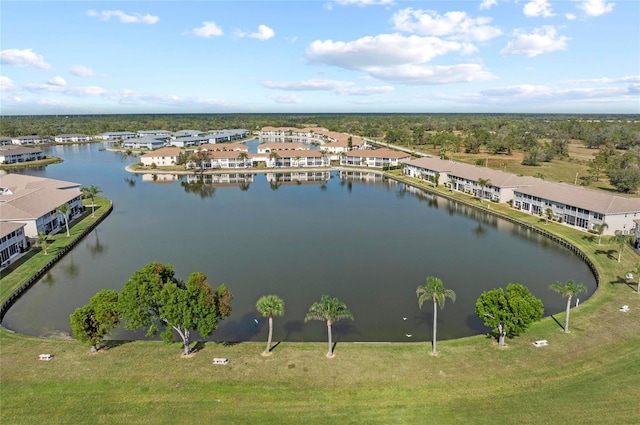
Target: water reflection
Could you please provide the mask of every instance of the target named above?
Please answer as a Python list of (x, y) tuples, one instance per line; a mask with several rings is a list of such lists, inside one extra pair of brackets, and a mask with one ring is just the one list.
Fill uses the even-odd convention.
[(60, 267), (67, 278), (73, 279), (79, 276), (80, 268), (76, 263), (75, 265), (73, 253), (71, 252), (66, 256), (65, 260), (69, 260), (68, 262), (64, 261), (60, 266)]
[[(429, 275), (439, 276), (459, 297), (438, 314), (438, 339), (460, 337), (480, 332), (474, 317), (475, 301), (481, 292), (518, 281), (528, 286), (544, 303), (548, 314), (564, 310), (565, 300), (548, 290), (549, 283), (571, 279), (587, 284), (591, 295), (596, 286), (587, 266), (567, 250), (526, 229), (449, 200), (436, 197), (367, 171), (310, 173), (301, 168), (295, 174), (264, 170), (267, 174), (233, 173), (186, 175), (161, 185), (153, 181), (141, 183), (143, 176), (127, 173), (119, 153), (82, 148), (78, 152), (60, 146), (55, 152), (64, 162), (30, 174), (102, 187), (104, 195), (113, 200), (115, 211), (92, 233), (56, 266), (12, 307), (2, 324), (13, 330), (31, 335), (49, 334), (52, 328), (69, 333), (69, 315), (98, 291), (105, 288), (120, 291), (131, 274), (150, 261), (171, 262), (182, 277), (198, 270), (227, 284), (234, 295), (234, 312), (212, 335), (213, 340), (265, 340), (267, 329), (263, 319), (255, 326), (255, 300), (266, 293), (278, 293), (288, 305), (285, 317), (274, 321), (274, 338), (286, 341), (326, 341), (326, 325), (320, 322), (303, 324), (307, 308), (318, 293), (329, 293), (347, 302), (357, 320), (341, 322), (340, 340), (371, 341), (404, 341), (430, 340), (432, 311), (418, 309), (414, 289)], [(144, 333), (121, 332), (113, 337), (125, 339), (144, 339)], [(167, 225), (180, 216), (185, 226)], [(211, 221), (211, 211), (216, 210), (216, 221)], [(273, 182), (280, 192), (270, 191)]]
[(165, 183), (171, 183), (179, 181), (183, 178), (179, 175), (173, 174), (160, 173), (162, 174), (154, 173), (146, 173), (142, 175), (142, 182)]
[(87, 244), (90, 253), (93, 258), (98, 257), (103, 254), (107, 251), (108, 247), (100, 242), (99, 234), (98, 231), (98, 227), (93, 231), (94, 239), (93, 243)]
[(125, 184), (126, 182), (128, 186), (132, 188), (135, 187), (136, 183), (136, 179), (138, 176), (139, 175), (135, 174), (131, 177), (128, 176), (124, 178)]
[(197, 178), (185, 181), (183, 179), (180, 184), (184, 190), (184, 192), (190, 194), (194, 194), (198, 196), (202, 199), (212, 198), (215, 194), (216, 188), (211, 184), (204, 183), (202, 179), (198, 179), (197, 177), (204, 177), (202, 176), (193, 176)]

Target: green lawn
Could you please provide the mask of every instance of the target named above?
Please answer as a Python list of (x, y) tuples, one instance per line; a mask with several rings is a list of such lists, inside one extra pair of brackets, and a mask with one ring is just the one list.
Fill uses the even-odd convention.
[[(496, 342), (483, 336), (438, 342), (439, 357), (430, 356), (430, 343), (359, 344), (338, 342), (334, 359), (325, 358), (326, 343), (280, 343), (269, 358), (262, 357), (263, 343), (243, 343), (231, 345), (207, 342), (190, 358), (181, 358), (181, 345), (147, 341), (115, 342), (95, 355), (75, 341), (25, 337), (0, 329), (0, 423), (5, 424), (45, 423), (50, 424), (106, 423), (111, 424), (253, 423), (264, 424), (362, 423), (367, 424), (467, 423), (480, 424), (634, 424), (640, 422), (638, 365), (640, 361), (640, 295), (636, 295), (634, 282), (625, 283), (623, 277), (640, 259), (630, 248), (625, 250), (621, 263), (617, 263), (617, 246), (607, 244), (606, 237), (599, 247), (594, 237), (556, 224), (543, 225), (537, 218), (517, 213), (505, 206), (491, 204), (491, 208), (505, 211), (566, 237), (589, 254), (601, 273), (601, 286), (594, 295), (571, 312), (571, 333), (565, 334), (552, 317), (538, 322), (521, 337), (507, 341), (509, 348), (499, 349)], [(229, 357), (229, 366), (212, 366), (212, 357)], [(530, 342), (547, 338), (549, 346), (536, 349)], [(50, 362), (37, 361), (39, 353), (55, 354)], [(631, 311), (624, 314), (617, 309), (626, 303)], [(555, 319), (564, 324), (564, 314), (555, 314)]]

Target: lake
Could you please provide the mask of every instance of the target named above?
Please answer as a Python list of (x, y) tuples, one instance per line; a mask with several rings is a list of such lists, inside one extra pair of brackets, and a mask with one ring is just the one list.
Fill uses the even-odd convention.
[[(102, 143), (48, 147), (46, 153), (63, 158), (64, 163), (21, 171), (28, 174), (98, 186), (114, 204), (114, 212), (11, 307), (3, 322), (4, 327), (29, 335), (61, 337), (70, 334), (69, 315), (103, 287), (120, 291), (132, 273), (152, 261), (172, 264), (178, 277), (185, 280), (192, 271), (205, 272), (212, 287), (225, 283), (234, 295), (232, 315), (211, 335), (212, 340), (239, 341), (266, 341), (268, 325), (254, 308), (259, 296), (275, 293), (285, 300), (285, 316), (274, 318), (274, 341), (326, 341), (326, 325), (320, 322), (302, 322), (309, 306), (324, 294), (341, 299), (354, 314), (355, 321), (339, 321), (333, 326), (336, 341), (419, 341), (431, 339), (432, 303), (426, 303), (420, 311), (415, 291), (430, 276), (436, 276), (457, 293), (456, 303), (447, 300), (444, 310), (438, 312), (438, 340), (455, 338), (488, 332), (474, 312), (475, 301), (483, 291), (504, 286), (511, 282), (524, 284), (544, 302), (546, 315), (563, 311), (567, 301), (548, 288), (551, 283), (571, 279), (588, 286), (588, 294), (581, 294), (582, 302), (596, 290), (596, 282), (588, 267), (568, 250), (524, 228), (451, 201), (429, 195), (408, 186), (367, 173), (320, 172), (291, 175), (264, 174), (217, 177), (195, 184), (192, 176), (128, 174), (124, 166), (138, 161), (115, 152), (99, 150)], [(116, 339), (143, 338), (143, 333), (118, 330), (112, 336)]]

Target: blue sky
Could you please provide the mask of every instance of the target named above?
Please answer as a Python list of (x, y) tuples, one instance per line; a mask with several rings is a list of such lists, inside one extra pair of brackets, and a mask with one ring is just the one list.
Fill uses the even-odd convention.
[(580, 0), (551, 1), (543, 0), (426, 1), (368, 0), (286, 1), (134, 1), (122, 2), (2, 0), (0, 15), (0, 114), (188, 113), (347, 113), (370, 112), (444, 113), (640, 113), (640, 1)]

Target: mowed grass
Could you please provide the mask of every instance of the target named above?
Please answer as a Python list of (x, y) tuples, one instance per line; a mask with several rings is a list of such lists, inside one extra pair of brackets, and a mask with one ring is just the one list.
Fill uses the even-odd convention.
[[(640, 296), (634, 292), (636, 282), (627, 282), (624, 276), (640, 259), (629, 247), (624, 250), (621, 263), (617, 263), (618, 246), (609, 244), (606, 236), (598, 246), (596, 237), (519, 213), (504, 206), (492, 204), (490, 209), (504, 211), (568, 238), (590, 255), (601, 274), (601, 285), (595, 295), (571, 311), (571, 332), (566, 335), (556, 321), (564, 323), (563, 312), (533, 325), (524, 335), (509, 341), (507, 349), (500, 349), (494, 340), (481, 336), (438, 342), (439, 356), (430, 356), (430, 343), (359, 344), (338, 341), (335, 359), (325, 358), (326, 343), (279, 343), (271, 357), (262, 357), (263, 343), (224, 344), (211, 342), (201, 343), (191, 358), (181, 358), (181, 345), (144, 341), (127, 342), (113, 341), (96, 355), (75, 341), (26, 337), (0, 329), (0, 423), (5, 424), (45, 423), (50, 424), (106, 423), (111, 424), (253, 423), (262, 424), (364, 423), (371, 424), (465, 423), (482, 424), (634, 424), (640, 422), (638, 365), (640, 361)], [(229, 366), (212, 366), (212, 357), (229, 357)], [(536, 349), (530, 342), (547, 338), (549, 346)], [(55, 354), (50, 362), (38, 361), (38, 353)], [(618, 311), (622, 304), (630, 305), (628, 314)]]
[(34, 246), (28, 253), (13, 262), (6, 268), (0, 271), (0, 300), (4, 300), (53, 258), (60, 251), (89, 227), (103, 214), (107, 211), (110, 204), (110, 201), (102, 197), (95, 197), (95, 219), (92, 215), (91, 203), (85, 201), (86, 211), (69, 223), (69, 232), (70, 236), (66, 236), (66, 228), (63, 226), (62, 230), (55, 234), (48, 236), (47, 249), (47, 255), (40, 245)]

